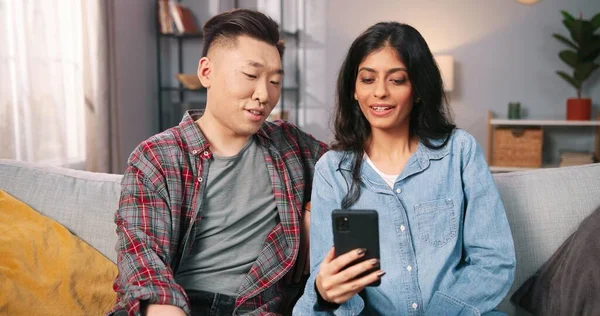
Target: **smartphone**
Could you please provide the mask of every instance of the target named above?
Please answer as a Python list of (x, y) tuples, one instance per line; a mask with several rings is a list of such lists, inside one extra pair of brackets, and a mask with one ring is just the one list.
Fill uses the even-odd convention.
[[(380, 259), (380, 253), (378, 215), (377, 210), (347, 210), (337, 209), (332, 212), (332, 219), (335, 250), (335, 256), (337, 257), (355, 249), (361, 248), (365, 248), (366, 252), (364, 256), (356, 261), (352, 262), (349, 267), (357, 263), (372, 259)], [(356, 277), (360, 278), (373, 272), (380, 268), (377, 266)], [(368, 286), (376, 286), (380, 285), (381, 281), (378, 280)]]

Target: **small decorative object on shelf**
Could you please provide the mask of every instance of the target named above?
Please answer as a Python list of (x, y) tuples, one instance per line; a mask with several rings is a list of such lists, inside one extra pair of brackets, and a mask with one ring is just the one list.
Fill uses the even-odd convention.
[(589, 98), (582, 98), (582, 85), (599, 66), (595, 61), (600, 55), (600, 36), (594, 34), (600, 27), (600, 13), (596, 14), (592, 19), (588, 20), (583, 19), (583, 14), (577, 19), (565, 11), (561, 11), (563, 18), (563, 23), (571, 35), (571, 40), (559, 34), (553, 34), (553, 37), (570, 48), (562, 51), (559, 54), (560, 59), (570, 67), (573, 68), (573, 74), (570, 75), (562, 71), (555, 71), (559, 76), (576, 89), (577, 94), (577, 98), (569, 98), (567, 101), (566, 120), (590, 120), (592, 100)]
[(508, 119), (520, 119), (521, 117), (521, 113), (520, 102), (510, 102), (508, 106)]
[(177, 76), (176, 77), (179, 82), (184, 85), (184, 87), (190, 90), (199, 90), (203, 88), (202, 84), (201, 83), (196, 74), (189, 74), (179, 73), (175, 75)]

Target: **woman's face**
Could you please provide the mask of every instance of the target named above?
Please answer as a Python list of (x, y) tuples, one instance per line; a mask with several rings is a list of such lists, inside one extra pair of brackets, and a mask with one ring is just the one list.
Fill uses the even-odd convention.
[(409, 81), (407, 69), (393, 48), (386, 46), (381, 49), (373, 52), (366, 57), (358, 67), (358, 73), (355, 84), (355, 91), (354, 98), (358, 101), (361, 111), (369, 122), (372, 129), (380, 129), (386, 131), (393, 131), (401, 128), (404, 124), (408, 125), (413, 103), (411, 82)]

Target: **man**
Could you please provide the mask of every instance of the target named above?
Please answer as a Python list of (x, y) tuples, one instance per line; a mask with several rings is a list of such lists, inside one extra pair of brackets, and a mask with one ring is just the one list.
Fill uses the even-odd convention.
[(115, 216), (119, 240), (117, 245), (119, 274), (114, 286), (119, 298), (112, 314), (177, 315), (280, 314), (290, 298), (286, 297), (287, 279), (308, 273), (307, 251), (309, 215), (302, 206), (309, 202), (314, 164), (326, 150), (326, 146), (292, 125), (282, 121), (264, 122), (279, 100), (283, 75), (282, 63), (283, 45), (280, 41), (277, 23), (261, 13), (248, 10), (235, 10), (215, 16), (205, 23), (203, 56), (199, 61), (197, 75), (208, 93), (205, 113), (194, 111), (187, 112), (180, 124), (141, 143), (130, 156), (123, 180), (119, 208)]

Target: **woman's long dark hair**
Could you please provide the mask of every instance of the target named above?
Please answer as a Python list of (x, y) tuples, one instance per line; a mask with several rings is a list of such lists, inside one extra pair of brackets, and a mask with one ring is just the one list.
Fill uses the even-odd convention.
[[(340, 70), (337, 81), (337, 101), (335, 109), (334, 130), (335, 138), (331, 149), (352, 152), (354, 157), (352, 172), (352, 184), (348, 187), (348, 192), (342, 202), (342, 208), (347, 208), (353, 205), (358, 199), (360, 195), (360, 175), (364, 152), (371, 133), (371, 126), (361, 111), (358, 103), (354, 98), (355, 84), (358, 73), (358, 66), (368, 55), (386, 46), (395, 49), (399, 57), (406, 67), (412, 88), (413, 100), (419, 100), (412, 108), (409, 121), (409, 132), (411, 136), (416, 136), (426, 146), (430, 148), (440, 148), (446, 145), (451, 133), (456, 127), (453, 123), (444, 92), (441, 74), (425, 40), (417, 30), (408, 25), (395, 22), (380, 22), (370, 27), (357, 38), (352, 44)], [(444, 139), (443, 143), (437, 147), (430, 140)]]

